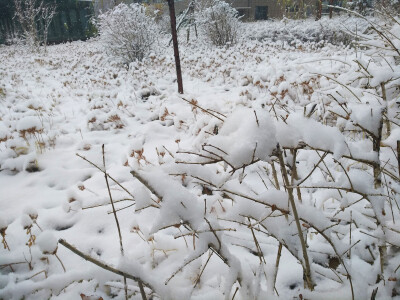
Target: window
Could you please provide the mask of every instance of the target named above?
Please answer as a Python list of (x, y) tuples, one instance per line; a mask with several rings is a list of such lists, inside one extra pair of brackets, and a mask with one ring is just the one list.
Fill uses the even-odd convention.
[(255, 20), (267, 20), (268, 14), (268, 6), (256, 6), (255, 15)]

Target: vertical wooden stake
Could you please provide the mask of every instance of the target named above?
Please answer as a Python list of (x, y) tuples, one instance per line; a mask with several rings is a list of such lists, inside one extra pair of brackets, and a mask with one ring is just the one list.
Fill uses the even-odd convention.
[(178, 93), (183, 94), (183, 89), (182, 78), (180, 61), (178, 44), (176, 26), (176, 18), (175, 13), (174, 0), (167, 0), (168, 2), (169, 9), (170, 15), (171, 31), (173, 44), (175, 61), (177, 77), (178, 91)]

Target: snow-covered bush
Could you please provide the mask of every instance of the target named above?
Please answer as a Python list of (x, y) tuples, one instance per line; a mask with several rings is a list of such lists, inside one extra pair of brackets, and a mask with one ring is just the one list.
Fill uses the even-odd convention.
[(253, 23), (247, 32), (249, 39), (256, 39), (260, 41), (271, 41), (269, 42), (285, 41), (292, 44), (295, 43), (304, 43), (308, 42), (313, 43), (321, 47), (328, 43), (336, 45), (346, 44), (347, 45), (351, 43), (354, 39), (350, 32), (364, 32), (368, 26), (367, 21), (358, 20), (356, 23), (354, 18), (350, 18), (346, 15), (341, 15), (343, 16), (332, 18), (334, 19), (323, 18), (317, 21), (313, 19), (308, 19), (292, 20), (284, 19), (274, 22), (261, 22)]
[[(4, 59), (9, 74), (0, 70), (6, 79), (0, 96), (6, 105), (0, 105), (0, 164), (4, 156), (21, 155), (1, 165), (0, 179), (8, 205), (0, 215), (0, 299), (41, 299), (70, 298), (80, 294), (83, 299), (123, 299), (125, 287), (128, 298), (197, 299), (389, 299), (400, 294), (399, 219), (400, 215), (397, 143), (400, 138), (398, 106), (399, 66), (396, 61), (399, 50), (395, 39), (393, 48), (372, 29), (358, 36), (358, 50), (328, 44), (314, 52), (313, 44), (246, 40), (237, 47), (186, 47), (183, 56), (188, 78), (196, 80), (196, 91), (181, 98), (175, 95), (170, 74), (173, 64), (172, 56), (151, 56), (145, 63), (135, 62), (131, 71), (107, 62), (96, 41), (54, 46), (54, 52), (72, 53), (65, 57), (54, 53), (49, 59), (13, 64)], [(41, 173), (12, 176), (6, 175), (19, 158), (30, 159), (27, 141), (33, 146), (35, 135), (45, 139), (51, 128), (59, 133), (56, 150), (38, 158)], [(25, 186), (30, 187), (30, 201), (38, 210), (25, 209), (22, 218), (17, 207), (21, 193), (27, 191)], [(50, 71), (54, 77), (54, 107), (40, 84)], [(399, 36), (399, 26), (373, 24), (386, 37)], [(51, 110), (52, 123), (39, 112)], [(76, 149), (80, 157), (92, 164), (72, 158)], [(15, 181), (22, 192), (11, 192)], [(74, 254), (101, 264), (92, 265)], [(65, 267), (56, 261), (56, 254), (66, 263)], [(13, 72), (20, 65), (26, 68), (22, 71)], [(35, 104), (30, 98), (46, 100)], [(11, 206), (15, 212), (5, 218)], [(88, 47), (78, 56), (80, 47)], [(42, 192), (53, 191), (47, 198)], [(288, 20), (288, 27), (298, 24)], [(36, 113), (43, 122), (35, 121)]]
[(235, 44), (241, 36), (241, 24), (237, 10), (226, 2), (221, 0), (213, 0), (210, 4), (204, 7), (197, 7), (196, 21), (202, 32), (213, 45), (218, 46), (223, 46)]
[(142, 5), (136, 3), (128, 5), (122, 3), (98, 17), (97, 24), (100, 36), (108, 52), (113, 56), (119, 59), (124, 63), (129, 63), (136, 60), (142, 60), (145, 56), (149, 54), (158, 38), (160, 30), (155, 22), (154, 18), (146, 14), (146, 8)]

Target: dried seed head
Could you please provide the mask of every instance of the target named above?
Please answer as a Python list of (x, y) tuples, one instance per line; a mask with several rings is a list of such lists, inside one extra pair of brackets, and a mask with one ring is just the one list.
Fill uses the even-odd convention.
[(43, 254), (48, 254), (52, 255), (56, 254), (58, 247), (58, 241), (57, 239), (52, 232), (48, 231), (44, 231), (39, 235), (37, 239), (37, 243), (39, 247)]
[(36, 221), (37, 217), (38, 219), (38, 214), (37, 210), (32, 207), (29, 207), (29, 206), (24, 209), (24, 213), (28, 215), (31, 219), (32, 221)]
[(7, 227), (2, 227), (4, 228), (0, 228), (0, 234), (3, 238), (7, 235), (6, 234)]
[(22, 227), (26, 230), (31, 228), (33, 224), (33, 220), (26, 214), (24, 214), (21, 218), (21, 223)]
[(0, 217), (0, 231), (3, 236), (3, 230), (5, 235), (5, 233), (6, 228), (7, 230), (8, 224), (5, 218), (1, 216)]

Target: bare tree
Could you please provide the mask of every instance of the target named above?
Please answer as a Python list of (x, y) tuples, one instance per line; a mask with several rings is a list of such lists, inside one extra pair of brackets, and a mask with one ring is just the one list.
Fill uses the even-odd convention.
[(15, 18), (19, 24), (22, 32), (22, 36), (26, 44), (33, 50), (38, 50), (41, 44), (46, 44), (47, 42), (48, 29), (50, 25), (52, 20), (56, 13), (56, 4), (47, 4), (42, 0), (41, 1), (35, 0), (14, 0), (15, 10)]
[(51, 23), (53, 19), (56, 14), (56, 6), (55, 4), (53, 5), (46, 5), (42, 7), (41, 16), (42, 23), (43, 25), (43, 32), (42, 41), (45, 48), (45, 53), (48, 40), (48, 31)]

